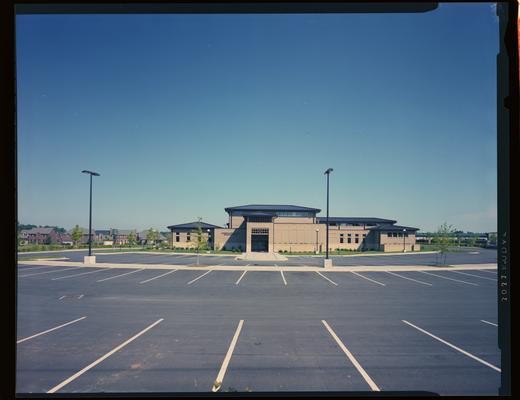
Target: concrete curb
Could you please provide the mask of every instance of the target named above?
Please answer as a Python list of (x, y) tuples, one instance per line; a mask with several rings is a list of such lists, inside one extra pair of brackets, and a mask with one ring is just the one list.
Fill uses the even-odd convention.
[(232, 271), (282, 271), (305, 272), (354, 272), (413, 271), (473, 270), (484, 269), (497, 269), (497, 264), (462, 264), (449, 267), (419, 266), (387, 266), (383, 265), (377, 266), (356, 266), (340, 267), (336, 266), (326, 269), (322, 267), (304, 266), (234, 266), (199, 266), (177, 265), (153, 264), (129, 264), (99, 263), (92, 265), (79, 262), (37, 261), (21, 261), (17, 264), (26, 265), (34, 265), (64, 267), (67, 266), (84, 268), (142, 269), (161, 270), (194, 270), (205, 271), (209, 270)]
[[(400, 252), (382, 253), (355, 254), (329, 255), (329, 258), (346, 257), (359, 257), (380, 256), (395, 256), (410, 255), (431, 254), (435, 254), (440, 252), (438, 251), (426, 251), (422, 252), (416, 251), (414, 252), (408, 252), (404, 253)], [(324, 258), (326, 255), (313, 255), (303, 254), (301, 255), (285, 255), (285, 257), (307, 257)]]

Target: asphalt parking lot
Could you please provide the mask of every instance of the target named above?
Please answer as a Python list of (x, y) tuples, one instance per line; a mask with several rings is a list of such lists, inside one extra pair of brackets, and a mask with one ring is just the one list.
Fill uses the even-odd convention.
[[(423, 254), (419, 253), (412, 254), (375, 255), (331, 256), (334, 265), (339, 266), (401, 265), (435, 265), (438, 255), (430, 253)], [(179, 254), (171, 253), (165, 254), (121, 253), (104, 254), (94, 252), (98, 263), (126, 263), (149, 264), (192, 265), (197, 263), (197, 256), (192, 254)], [(470, 264), (497, 263), (497, 255), (496, 250), (484, 249), (474, 251), (467, 251), (447, 254), (446, 263), (451, 264)], [(235, 260), (236, 255), (201, 255), (198, 262), (202, 265), (214, 266), (225, 265), (238, 266), (259, 265), (273, 265), (273, 261), (255, 261)], [(301, 256), (290, 256), (287, 261), (275, 261), (274, 264), (278, 266), (321, 266), (323, 262), (323, 257)], [(35, 254), (19, 254), (19, 259), (50, 256), (64, 257), (71, 261), (81, 262), (88, 251), (75, 251), (73, 252), (51, 252)]]
[(19, 265), (17, 295), (17, 393), (140, 392), (210, 392), (217, 389), (221, 392), (298, 391), (429, 391), (446, 395), (497, 395), (500, 382), (500, 352), (497, 346), (496, 268), (458, 271), (354, 272), (238, 271), (111, 268)]

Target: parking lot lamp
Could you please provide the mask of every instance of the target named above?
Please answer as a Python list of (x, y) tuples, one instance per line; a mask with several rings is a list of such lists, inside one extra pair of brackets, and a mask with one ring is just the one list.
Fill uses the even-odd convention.
[(207, 229), (208, 238), (207, 243), (208, 241), (208, 249), (209, 251), (209, 246), (210, 236), (211, 230), (209, 229)]
[(319, 229), (316, 229), (316, 246), (315, 253), (318, 254), (319, 254), (319, 242), (318, 237), (319, 233)]
[(92, 228), (92, 176), (100, 176), (100, 174), (92, 171), (84, 170), (81, 172), (90, 175), (90, 195), (89, 216), (89, 239), (88, 241), (89, 245), (89, 249), (88, 256), (91, 257), (92, 237), (92, 232), (91, 234)]
[(406, 252), (406, 228), (403, 228), (403, 252)]
[(327, 201), (326, 208), (327, 206), (326, 215), (326, 255), (325, 259), (329, 258), (328, 254), (329, 252), (329, 178), (330, 174), (333, 170), (332, 168), (328, 168), (325, 172), (324, 174), (327, 175)]

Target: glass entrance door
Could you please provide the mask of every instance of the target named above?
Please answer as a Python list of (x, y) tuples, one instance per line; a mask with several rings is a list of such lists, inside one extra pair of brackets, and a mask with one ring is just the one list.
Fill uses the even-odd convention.
[(251, 248), (253, 252), (268, 252), (269, 248), (268, 243), (269, 245), (269, 235), (267, 234), (253, 234), (251, 237)]

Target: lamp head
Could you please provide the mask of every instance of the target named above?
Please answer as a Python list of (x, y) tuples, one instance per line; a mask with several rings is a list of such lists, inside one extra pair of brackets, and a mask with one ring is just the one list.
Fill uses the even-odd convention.
[(329, 168), (325, 171), (324, 175), (325, 174), (329, 175), (333, 170), (333, 168)]
[(84, 170), (80, 172), (88, 174), (95, 176), (100, 176), (100, 174), (92, 171), (86, 170)]

